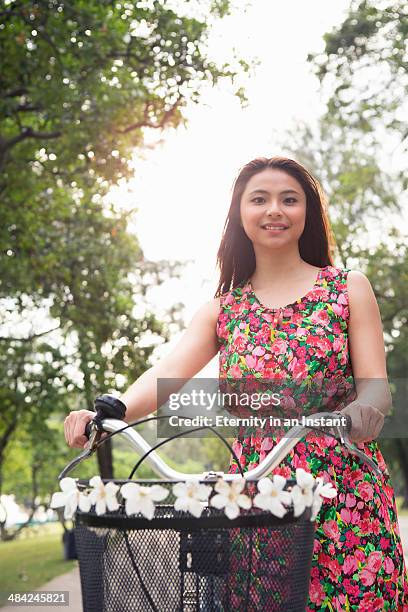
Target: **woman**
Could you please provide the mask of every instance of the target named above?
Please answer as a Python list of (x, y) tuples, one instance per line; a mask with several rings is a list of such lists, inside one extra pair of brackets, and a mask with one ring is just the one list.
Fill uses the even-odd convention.
[[(333, 243), (321, 187), (306, 169), (290, 158), (256, 159), (243, 167), (235, 183), (230, 208), (218, 254), (221, 276), (215, 299), (202, 306), (193, 318), (184, 335), (172, 352), (140, 377), (121, 398), (127, 407), (126, 421), (132, 421), (157, 409), (156, 386), (158, 378), (191, 378), (220, 352), (220, 379), (253, 379), (256, 373), (264, 379), (276, 378), (300, 381), (309, 378), (326, 383), (339, 379), (356, 381), (354, 400), (345, 405), (340, 394), (335, 396), (337, 410), (350, 415), (352, 422), (351, 438), (382, 469), (381, 479), (333, 438), (310, 433), (274, 471), (292, 478), (296, 467), (301, 467), (332, 482), (338, 491), (337, 497), (324, 503), (318, 516), (307, 610), (408, 610), (408, 585), (397, 519), (394, 493), (385, 463), (376, 441), (392, 403), (387, 384), (372, 389), (369, 379), (386, 382), (387, 378), (381, 319), (375, 297), (368, 279), (360, 272), (334, 267), (330, 251)], [(234, 442), (235, 449), (244, 470), (253, 468), (279, 440), (279, 436), (243, 435)], [(76, 410), (65, 421), (65, 435), (69, 445), (82, 447), (86, 442), (83, 431), (93, 412)], [(261, 581), (257, 581), (259, 609), (266, 609)], [(238, 470), (232, 461), (230, 471)], [(239, 593), (235, 604), (239, 610)]]

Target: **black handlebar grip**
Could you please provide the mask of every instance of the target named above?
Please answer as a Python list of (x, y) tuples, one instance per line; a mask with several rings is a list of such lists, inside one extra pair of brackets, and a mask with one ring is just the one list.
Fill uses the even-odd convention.
[(94, 408), (96, 412), (94, 419), (86, 424), (84, 435), (89, 439), (91, 432), (91, 424), (94, 420), (99, 427), (101, 425), (101, 421), (106, 418), (111, 418), (123, 420), (126, 412), (126, 405), (120, 400), (112, 395), (104, 394), (104, 395), (97, 397), (95, 401)]
[(90, 438), (91, 430), (91, 425), (92, 421), (89, 421), (86, 425), (84, 434), (88, 439)]

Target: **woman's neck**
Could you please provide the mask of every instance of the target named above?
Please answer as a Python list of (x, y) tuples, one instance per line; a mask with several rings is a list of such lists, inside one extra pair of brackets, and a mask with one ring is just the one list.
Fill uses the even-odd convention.
[(307, 263), (300, 257), (299, 253), (288, 254), (283, 257), (280, 253), (276, 255), (270, 252), (264, 256), (258, 254), (256, 258), (256, 267), (254, 272), (251, 277), (251, 282), (253, 286), (267, 286), (273, 284), (278, 284), (282, 282), (288, 282), (288, 280), (304, 277), (307, 272), (316, 268)]

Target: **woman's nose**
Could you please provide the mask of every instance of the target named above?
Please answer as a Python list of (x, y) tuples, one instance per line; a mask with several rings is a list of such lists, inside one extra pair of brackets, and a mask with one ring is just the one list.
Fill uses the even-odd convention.
[(279, 202), (270, 202), (267, 208), (267, 214), (281, 214), (281, 211)]

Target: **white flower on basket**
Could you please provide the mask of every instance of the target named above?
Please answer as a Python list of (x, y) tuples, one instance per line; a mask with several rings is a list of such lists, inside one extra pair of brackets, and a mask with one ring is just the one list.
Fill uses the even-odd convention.
[(333, 487), (332, 483), (323, 483), (322, 477), (316, 477), (316, 487), (313, 494), (311, 521), (315, 521), (315, 520), (323, 502), (323, 498), (327, 498), (332, 499), (337, 495), (337, 490)]
[(167, 497), (169, 493), (167, 489), (160, 485), (142, 486), (136, 483), (130, 482), (123, 485), (120, 489), (120, 493), (125, 499), (125, 510), (127, 515), (139, 513), (143, 514), (149, 520), (153, 518), (155, 509), (154, 502), (157, 501), (161, 501)]
[(188, 511), (196, 517), (200, 517), (204, 508), (204, 504), (202, 502), (207, 500), (211, 492), (211, 487), (201, 484), (198, 479), (185, 482), (179, 482), (172, 486), (173, 493), (176, 497), (174, 504), (174, 509), (177, 511)]
[(290, 492), (283, 490), (287, 480), (282, 476), (277, 474), (271, 479), (266, 477), (259, 480), (258, 485), (259, 493), (255, 496), (253, 501), (254, 505), (264, 510), (268, 510), (277, 517), (282, 518), (287, 512), (287, 508), (285, 508), (283, 504), (290, 504), (292, 499)]
[(106, 507), (110, 511), (118, 510), (119, 504), (116, 495), (120, 487), (113, 482), (109, 482), (105, 485), (100, 477), (101, 476), (94, 476), (89, 481), (90, 486), (91, 484), (92, 489), (89, 496), (92, 505), (95, 505), (96, 514), (99, 515), (106, 513)]
[(210, 499), (210, 504), (218, 509), (225, 508), (225, 514), (230, 519), (234, 519), (240, 514), (240, 508), (249, 509), (252, 503), (250, 497), (241, 493), (245, 485), (245, 480), (243, 477), (242, 479), (230, 482), (231, 484), (223, 480), (218, 480), (214, 487), (217, 494)]
[(78, 507), (79, 507), (81, 511), (88, 512), (91, 507), (91, 501), (89, 496), (79, 491), (75, 479), (69, 477), (65, 477), (60, 482), (61, 492), (55, 492), (52, 496), (50, 507), (54, 509), (64, 506), (64, 519), (71, 519), (74, 515)]
[(293, 486), (291, 493), (294, 510), (294, 516), (296, 517), (301, 515), (304, 511), (306, 507), (311, 507), (313, 503), (314, 497), (313, 489), (315, 484), (315, 480), (312, 474), (306, 471), (302, 468), (296, 468), (296, 485)]

